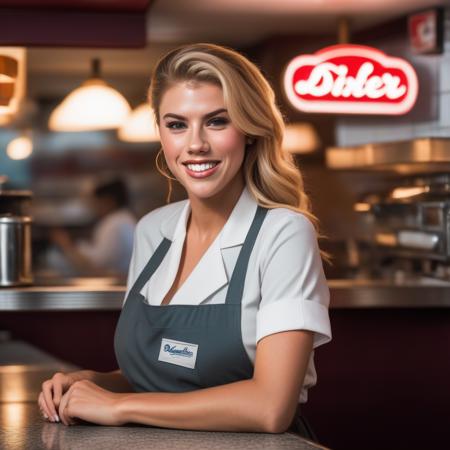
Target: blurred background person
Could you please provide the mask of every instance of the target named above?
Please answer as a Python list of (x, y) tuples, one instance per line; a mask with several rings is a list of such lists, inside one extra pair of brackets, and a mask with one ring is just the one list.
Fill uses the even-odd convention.
[(74, 241), (70, 234), (64, 229), (53, 229), (50, 234), (50, 238), (59, 248), (62, 252), (66, 261), (55, 264), (67, 274), (89, 276), (107, 275), (125, 277), (128, 269), (133, 247), (133, 238), (136, 220), (129, 208), (129, 194), (125, 182), (120, 178), (116, 178), (96, 184), (91, 194), (90, 203), (97, 220), (90, 239)]

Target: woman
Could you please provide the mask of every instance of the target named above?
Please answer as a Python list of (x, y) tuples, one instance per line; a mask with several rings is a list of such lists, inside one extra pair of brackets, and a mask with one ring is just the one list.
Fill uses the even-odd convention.
[(275, 104), (274, 93), (256, 66), (235, 51), (210, 44), (197, 44), (182, 47), (170, 52), (158, 64), (153, 75), (149, 96), (156, 115), (165, 160), (172, 176), (185, 187), (189, 199), (159, 208), (143, 217), (137, 226), (125, 304), (116, 330), (115, 348), (120, 370), (106, 374), (87, 371), (56, 375), (44, 383), (39, 400), (40, 407), (49, 420), (72, 424), (76, 418), (104, 425), (118, 425), (131, 422), (171, 428), (204, 430), (253, 431), (277, 433), (287, 430), (293, 420), (299, 402), (306, 402), (308, 388), (315, 384), (316, 378), (313, 362), (313, 349), (331, 339), (328, 311), (329, 294), (323, 272), (314, 223), (300, 173), (289, 155), (282, 153), (283, 120)]

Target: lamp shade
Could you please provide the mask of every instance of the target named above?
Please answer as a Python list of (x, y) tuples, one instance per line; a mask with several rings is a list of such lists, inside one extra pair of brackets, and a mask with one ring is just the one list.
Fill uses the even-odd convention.
[(15, 160), (19, 160), (28, 158), (31, 154), (33, 150), (33, 146), (31, 138), (28, 136), (24, 135), (16, 138), (9, 142), (6, 149), (6, 152), (9, 158)]
[(159, 133), (155, 121), (153, 110), (149, 104), (145, 103), (135, 108), (130, 114), (118, 131), (118, 136), (120, 140), (131, 142), (155, 142), (159, 141)]
[(288, 124), (286, 127), (282, 147), (286, 151), (292, 153), (309, 153), (318, 149), (320, 145), (320, 141), (316, 131), (311, 124), (299, 122), (298, 123)]
[(100, 61), (97, 59), (92, 59), (92, 74), (90, 79), (86, 81), (78, 88), (69, 94), (55, 109), (52, 113), (49, 120), (49, 128), (53, 131), (90, 131), (119, 128), (130, 112), (131, 109), (126, 99), (117, 91), (100, 78)]
[(26, 67), (26, 49), (19, 47), (0, 47), (0, 125), (8, 124), (17, 112), (21, 102), (25, 95)]

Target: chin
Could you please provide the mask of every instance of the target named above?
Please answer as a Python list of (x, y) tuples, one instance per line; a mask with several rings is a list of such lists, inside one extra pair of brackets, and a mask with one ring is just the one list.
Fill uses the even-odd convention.
[(198, 181), (187, 179), (189, 180), (184, 179), (182, 183), (181, 183), (186, 191), (189, 197), (193, 197), (206, 200), (217, 196), (225, 193), (234, 191), (235, 184), (237, 184), (236, 175), (230, 179), (226, 179), (206, 180), (198, 180)]
[(188, 193), (189, 197), (195, 197), (199, 199), (203, 199), (205, 200), (211, 198), (224, 191), (225, 187), (212, 187), (210, 188), (206, 187), (202, 187), (204, 188), (194, 189), (186, 189), (187, 193)]
[(221, 191), (211, 190), (205, 190), (200, 192), (198, 191), (188, 191), (189, 197), (193, 197), (206, 200), (212, 198), (218, 193)]

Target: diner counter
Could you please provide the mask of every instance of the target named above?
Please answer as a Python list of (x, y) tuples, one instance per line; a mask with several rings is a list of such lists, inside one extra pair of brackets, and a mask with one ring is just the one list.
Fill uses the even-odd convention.
[[(67, 282), (53, 285), (35, 285), (27, 287), (0, 287), (0, 311), (52, 311), (121, 310), (126, 289), (125, 285), (116, 285), (105, 280), (92, 278), (78, 281), (74, 283)], [(435, 308), (450, 307), (450, 283), (432, 279), (395, 282), (384, 280), (356, 279), (332, 279), (327, 281), (330, 289), (332, 309), (351, 308)]]
[(111, 450), (129, 448), (136, 450), (142, 449), (163, 450), (194, 450), (251, 450), (312, 450), (325, 448), (291, 433), (276, 434), (256, 433), (210, 432), (175, 430), (136, 425), (117, 427), (98, 426), (86, 423), (68, 427), (61, 423), (51, 423), (44, 421), (40, 414), (36, 401), (42, 381), (50, 377), (57, 370), (63, 370), (60, 365), (52, 367), (48, 363), (45, 367), (22, 365), (0, 366), (0, 426), (2, 430), (0, 437), (0, 448), (6, 450), (37, 449), (106, 449)]

